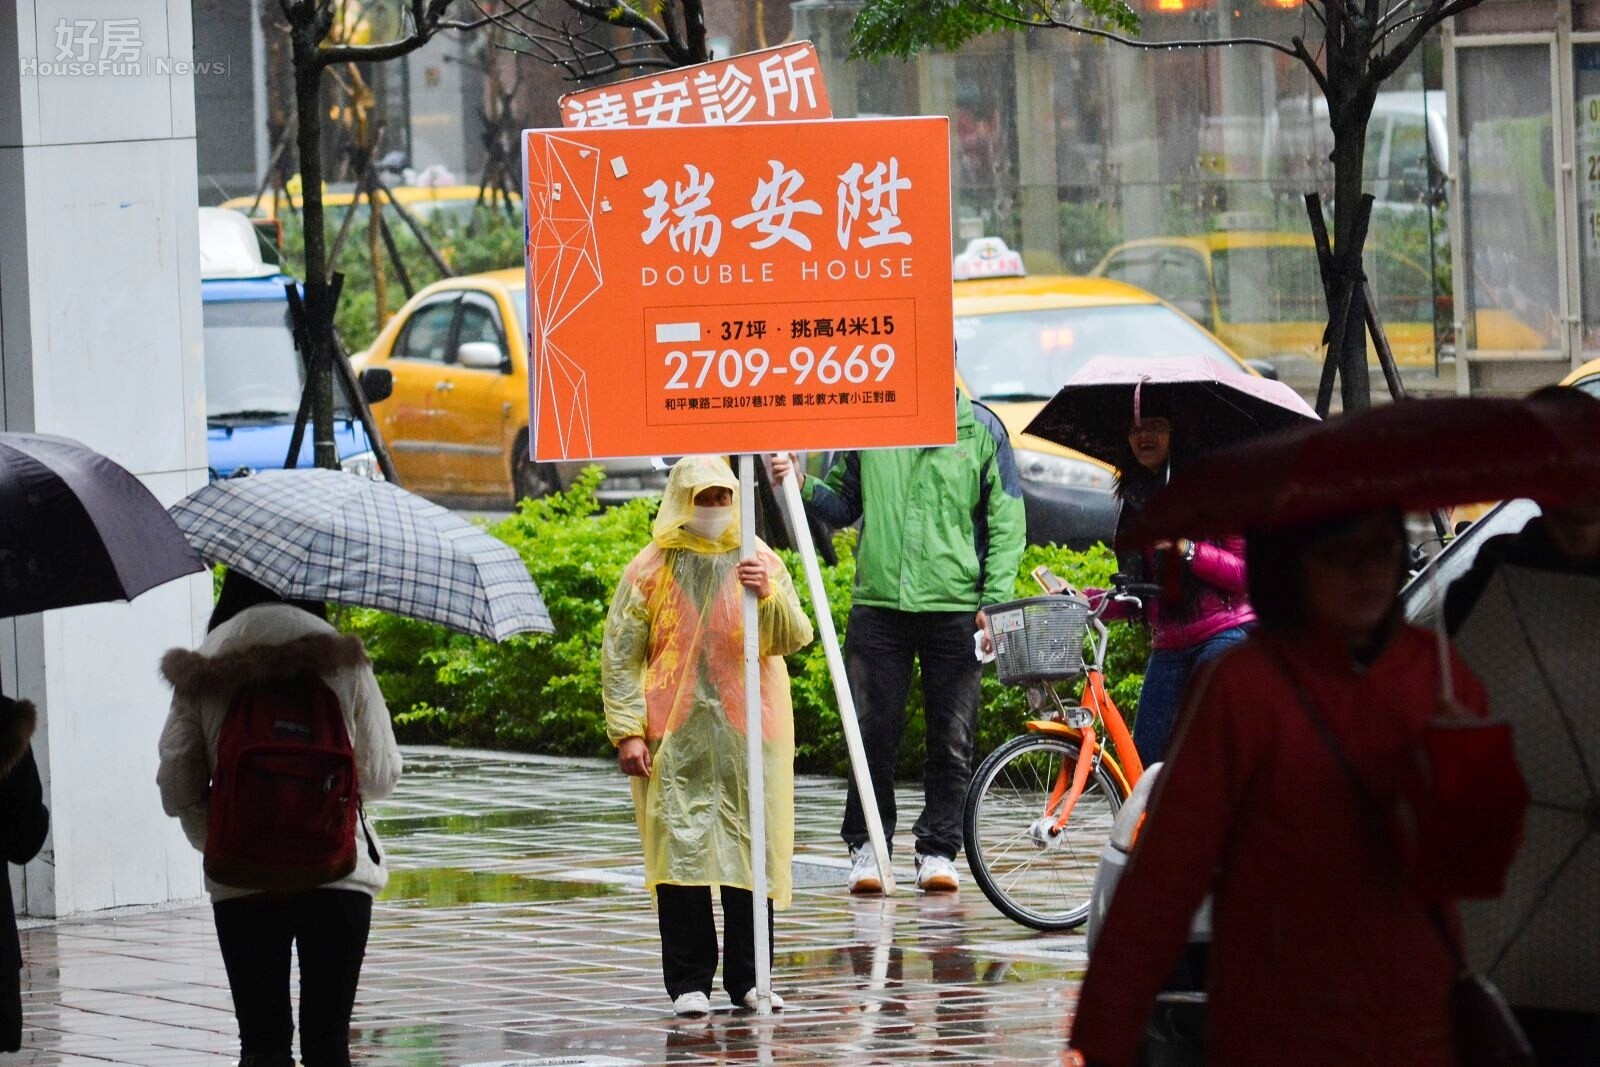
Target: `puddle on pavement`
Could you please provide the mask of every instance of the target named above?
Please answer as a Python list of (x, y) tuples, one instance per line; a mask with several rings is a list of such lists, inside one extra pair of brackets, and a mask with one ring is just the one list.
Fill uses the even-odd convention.
[[(554, 824), (572, 819), (571, 812), (548, 808), (503, 808), (498, 811), (452, 814), (445, 816), (380, 816), (373, 821), (382, 837), (391, 838), (413, 837), (419, 833), (443, 832), (452, 837), (485, 830), (503, 830)], [(601, 814), (590, 813), (583, 817), (585, 822), (612, 822), (621, 820)], [(629, 822), (634, 818), (634, 813), (627, 811), (624, 815)]]
[(488, 872), (457, 868), (404, 869), (391, 871), (388, 885), (378, 899), (385, 901), (416, 903), (429, 907), (445, 907), (478, 903), (512, 903), (552, 901), (611, 895), (623, 890), (608, 883), (548, 879), (501, 872)]

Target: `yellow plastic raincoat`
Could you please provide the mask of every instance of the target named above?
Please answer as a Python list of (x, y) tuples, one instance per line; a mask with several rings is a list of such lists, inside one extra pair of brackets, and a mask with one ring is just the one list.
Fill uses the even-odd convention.
[[(650, 544), (627, 566), (605, 623), (602, 651), (603, 696), (608, 736), (615, 745), (630, 737), (644, 737), (653, 758), (650, 778), (631, 778), (649, 890), (659, 884), (726, 885), (750, 890), (744, 661), (743, 589), (736, 572), (740, 534), (738, 519), (714, 542), (683, 528), (693, 515), (695, 495), (712, 486), (737, 491), (737, 483), (725, 459), (686, 456), (671, 469)], [(763, 543), (757, 549), (772, 575), (772, 593), (759, 603), (760, 652), (768, 886), (775, 908), (787, 907), (792, 893), (794, 735), (788, 673), (781, 656), (807, 645), (814, 635), (783, 564)]]

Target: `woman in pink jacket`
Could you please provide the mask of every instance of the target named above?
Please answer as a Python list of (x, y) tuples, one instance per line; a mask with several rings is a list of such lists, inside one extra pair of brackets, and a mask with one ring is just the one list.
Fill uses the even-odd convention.
[[(1153, 649), (1145, 671), (1132, 737), (1145, 766), (1163, 760), (1185, 686), (1194, 671), (1227, 648), (1244, 640), (1256, 618), (1248, 600), (1243, 538), (1233, 537), (1217, 543), (1184, 539), (1160, 545), (1154, 551), (1121, 558), (1122, 569), (1140, 582), (1161, 582), (1170, 563), (1165, 557), (1175, 552), (1180, 558), (1181, 594), (1174, 600), (1147, 598), (1143, 613), (1151, 631)], [(1169, 418), (1144, 410), (1129, 427), (1127, 456), (1119, 465), (1118, 492), (1122, 505), (1118, 526), (1119, 535), (1169, 476), (1173, 455), (1172, 427)], [(1133, 609), (1113, 603), (1104, 616), (1107, 620), (1133, 618)]]

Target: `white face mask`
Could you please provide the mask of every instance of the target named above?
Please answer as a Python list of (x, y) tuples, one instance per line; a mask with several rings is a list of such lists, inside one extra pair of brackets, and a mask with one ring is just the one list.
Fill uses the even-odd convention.
[(683, 528), (690, 533), (710, 541), (717, 541), (732, 524), (734, 516), (732, 506), (711, 507), (696, 505), (693, 510), (693, 516), (683, 524)]

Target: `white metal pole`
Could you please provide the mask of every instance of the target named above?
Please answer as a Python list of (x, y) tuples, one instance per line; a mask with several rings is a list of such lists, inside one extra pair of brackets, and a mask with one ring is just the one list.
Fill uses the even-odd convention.
[(1433, 626), (1440, 681), (1440, 696), (1443, 701), (1453, 703), (1455, 699), (1449, 640), (1445, 615), (1445, 592), (1439, 573), (1438, 554), (1426, 564), (1429, 574), (1429, 590), (1434, 607)]
[(795, 530), (812, 603), (834, 687), (854, 780), (861, 803), (871, 845), (876, 857), (884, 895), (892, 894), (895, 887), (887, 848), (852, 695), (850, 691), (841, 651), (809, 526), (806, 521), (797, 473), (792, 471), (783, 481), (783, 496)]
[[(745, 588), (743, 601), (748, 793), (750, 832), (750, 863), (752, 874), (752, 911), (758, 1013), (771, 1014), (771, 979), (769, 933), (767, 917), (766, 822), (762, 714), (760, 684), (760, 647), (758, 599), (754, 590)], [(746, 454), (739, 457), (741, 560), (756, 557), (754, 471), (755, 456)]]

